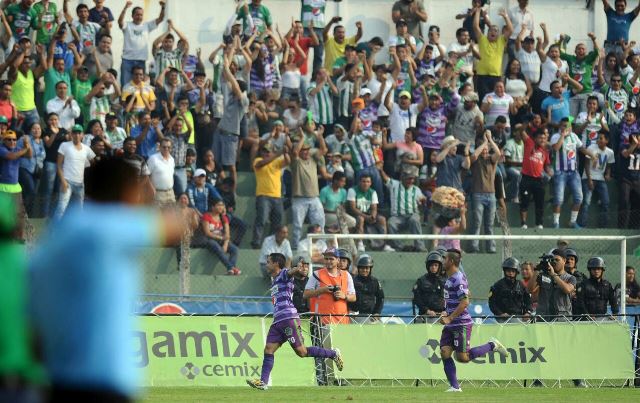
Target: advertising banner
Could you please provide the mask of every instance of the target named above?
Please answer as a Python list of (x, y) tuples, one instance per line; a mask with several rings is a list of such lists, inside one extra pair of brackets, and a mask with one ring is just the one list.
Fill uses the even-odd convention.
[[(183, 316), (147, 316), (139, 318), (139, 330), (134, 335), (135, 358), (136, 364), (144, 370), (144, 386), (245, 386), (245, 379), (260, 377), (266, 335), (272, 320), (272, 318)], [(278, 386), (306, 386), (315, 384), (315, 367), (313, 358), (299, 358), (286, 343), (276, 352), (274, 369), (271, 375), (272, 383)], [(302, 325), (308, 332), (309, 324), (303, 320)], [(305, 344), (310, 345), (310, 340)]]
[[(484, 325), (474, 325), (471, 337), (471, 347), (486, 343), (492, 335), (502, 342), (508, 350), (509, 356), (505, 358), (492, 352), (467, 364), (456, 363), (459, 378), (477, 380), (542, 379), (628, 379), (634, 377), (633, 357), (629, 340), (629, 329), (627, 323), (597, 323), (578, 322), (571, 323)], [(435, 324), (417, 324), (413, 325), (341, 325), (331, 325), (331, 341), (333, 346), (341, 349), (345, 362), (344, 370), (336, 375), (346, 379), (445, 379), (439, 347), (442, 326)]]

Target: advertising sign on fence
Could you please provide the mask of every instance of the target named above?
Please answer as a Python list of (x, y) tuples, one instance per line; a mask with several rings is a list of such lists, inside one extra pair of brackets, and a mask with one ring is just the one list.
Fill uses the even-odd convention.
[[(135, 333), (136, 364), (145, 370), (145, 382), (143, 386), (245, 386), (245, 378), (259, 378), (261, 369), (266, 335), (272, 320), (271, 318), (244, 317), (166, 316), (139, 317), (140, 330)], [(288, 345), (284, 345), (276, 354), (276, 364), (271, 376), (273, 384), (279, 386), (306, 386), (315, 384), (315, 369), (313, 358), (299, 359)], [(308, 322), (303, 322), (303, 328), (308, 329)]]
[[(497, 353), (490, 353), (467, 364), (457, 364), (459, 378), (475, 380), (548, 379), (629, 379), (634, 377), (633, 357), (629, 340), (629, 326), (625, 323), (597, 323), (575, 322), (569, 323), (490, 325), (478, 325), (473, 327), (471, 347), (487, 342), (491, 336), (497, 337), (508, 349), (509, 357), (503, 358)], [(417, 325), (367, 325), (331, 326), (331, 344), (340, 348), (346, 363), (344, 371), (336, 374), (345, 379), (445, 379), (439, 348), (442, 326), (428, 324)]]

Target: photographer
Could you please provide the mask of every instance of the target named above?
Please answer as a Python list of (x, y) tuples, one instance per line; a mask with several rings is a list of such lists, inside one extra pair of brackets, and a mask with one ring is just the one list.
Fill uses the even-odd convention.
[(322, 316), (322, 324), (339, 323), (344, 324), (349, 323), (347, 302), (356, 302), (356, 296), (352, 276), (345, 270), (340, 270), (338, 254), (337, 250), (333, 248), (329, 248), (323, 253), (326, 266), (312, 273), (306, 285), (303, 297), (309, 301), (309, 305), (310, 311), (322, 315), (332, 315), (330, 316)]
[(497, 321), (501, 323), (510, 322), (521, 322), (523, 319), (513, 316), (523, 316), (526, 321), (532, 312), (531, 303), (531, 295), (524, 285), (517, 279), (520, 263), (516, 258), (509, 257), (502, 264), (504, 277), (498, 281), (491, 287), (489, 297), (489, 306)]
[(534, 275), (535, 281), (530, 281), (528, 285), (528, 291), (532, 292), (537, 284), (539, 288), (539, 294), (536, 315), (545, 321), (554, 320), (554, 316), (559, 315), (555, 320), (560, 321), (567, 321), (571, 320), (572, 310), (571, 295), (574, 291), (576, 286), (576, 279), (565, 271), (566, 255), (564, 250), (554, 249), (550, 255), (543, 255), (540, 262), (536, 267)]

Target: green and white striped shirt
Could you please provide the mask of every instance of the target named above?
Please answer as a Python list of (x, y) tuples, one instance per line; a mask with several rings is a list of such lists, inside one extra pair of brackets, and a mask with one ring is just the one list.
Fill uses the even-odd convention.
[(350, 116), (351, 112), (351, 105), (354, 87), (355, 83), (348, 80), (343, 80), (343, 76), (341, 76), (337, 83), (337, 87), (339, 91), (339, 96), (338, 115), (341, 117), (346, 117)]
[(89, 106), (89, 120), (98, 119), (102, 123), (103, 127), (106, 127), (105, 116), (111, 111), (111, 106), (110, 101), (108, 96), (105, 95), (101, 97), (93, 97)]
[(369, 167), (375, 165), (374, 154), (370, 139), (370, 135), (365, 134), (361, 132), (353, 135), (350, 140), (349, 145), (351, 156), (351, 161), (353, 168), (356, 172)]
[(160, 48), (156, 50), (155, 57), (155, 64), (156, 74), (159, 75), (163, 72), (166, 67), (172, 67), (178, 70), (182, 70), (182, 65), (183, 51), (177, 48), (171, 51), (167, 52)]
[(309, 27), (309, 21), (313, 21), (315, 28), (322, 28), (326, 25), (325, 22), (325, 16), (326, 0), (302, 0), (301, 15), (301, 20), (304, 27)]
[(418, 202), (424, 197), (418, 187), (414, 185), (408, 188), (405, 188), (400, 181), (393, 179), (389, 179), (386, 184), (390, 192), (391, 216), (395, 216), (410, 215), (419, 212), (419, 206)]
[(314, 81), (307, 90), (308, 102), (311, 111), (312, 111), (314, 122), (317, 124), (333, 124), (334, 122), (333, 104), (332, 93), (329, 84), (324, 84), (323, 88), (316, 94), (314, 96), (310, 95), (310, 92), (315, 89), (317, 84)]
[(77, 32), (80, 38), (80, 45), (78, 50), (81, 51), (85, 48), (89, 47), (96, 46), (97, 35), (102, 27), (98, 24), (93, 22), (88, 21), (83, 25), (77, 20), (73, 22), (74, 28)]

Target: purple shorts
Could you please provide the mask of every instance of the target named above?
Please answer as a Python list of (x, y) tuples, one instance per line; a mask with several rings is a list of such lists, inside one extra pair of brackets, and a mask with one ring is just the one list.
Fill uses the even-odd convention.
[(440, 347), (449, 346), (458, 352), (465, 353), (469, 351), (470, 347), (470, 341), (472, 330), (472, 324), (467, 325), (462, 325), (446, 327), (443, 328), (440, 343)]
[(285, 342), (288, 341), (292, 347), (296, 348), (303, 345), (304, 342), (299, 319), (287, 319), (271, 325), (268, 333), (266, 343), (273, 343), (281, 345)]

